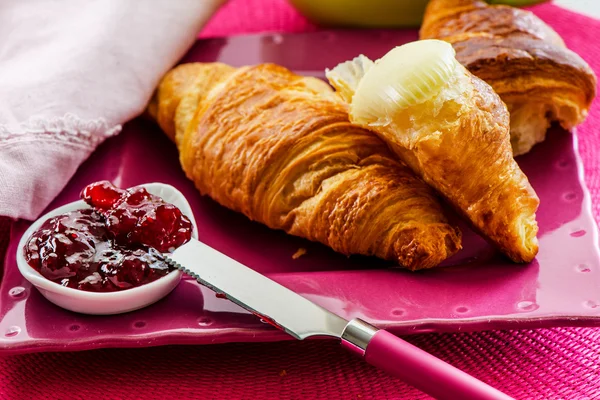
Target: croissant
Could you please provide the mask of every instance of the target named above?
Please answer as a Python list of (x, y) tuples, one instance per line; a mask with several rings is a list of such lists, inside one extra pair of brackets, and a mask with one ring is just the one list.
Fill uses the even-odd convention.
[(539, 200), (524, 174), (514, 160), (509, 139), (509, 117), (505, 106), (490, 86), (467, 71), (455, 58), (452, 45), (438, 40), (423, 40), (395, 48), (375, 63), (362, 55), (327, 71), (327, 77), (342, 99), (348, 103), (351, 122), (372, 130), (385, 140), (401, 159), (466, 217), (478, 231), (516, 262), (530, 262), (538, 251), (536, 213)]
[(373, 255), (396, 262), (411, 270), (433, 267), (460, 249), (460, 230), (448, 223), (435, 193), (405, 165), (397, 161), (384, 142), (370, 132), (349, 123), (346, 106), (326, 83), (315, 78), (299, 76), (280, 66), (269, 64), (238, 68), (216, 63), (192, 63), (178, 66), (163, 78), (148, 108), (149, 113), (177, 145), (183, 170), (201, 192), (208, 195), (219, 203), (269, 227), (325, 244), (344, 254)]
[(511, 142), (515, 156), (526, 153), (536, 144), (544, 140), (551, 122), (556, 121), (566, 129), (571, 129), (585, 120), (595, 94), (596, 79), (592, 70), (584, 60), (565, 46), (560, 36), (550, 27), (529, 11), (498, 5), (491, 6), (480, 0), (431, 0), (428, 5), (420, 33), (421, 39), (437, 38), (451, 43), (455, 48), (458, 60), (474, 74), (492, 86), (506, 104), (511, 117), (510, 126)]

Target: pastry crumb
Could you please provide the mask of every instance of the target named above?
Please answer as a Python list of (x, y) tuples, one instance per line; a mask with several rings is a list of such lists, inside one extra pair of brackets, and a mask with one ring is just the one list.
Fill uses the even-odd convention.
[(281, 372), (280, 370), (279, 376), (282, 377), (286, 376), (287, 374), (286, 370), (282, 370)]
[(293, 259), (297, 259), (306, 254), (307, 252), (308, 251), (304, 248), (299, 248), (292, 256)]

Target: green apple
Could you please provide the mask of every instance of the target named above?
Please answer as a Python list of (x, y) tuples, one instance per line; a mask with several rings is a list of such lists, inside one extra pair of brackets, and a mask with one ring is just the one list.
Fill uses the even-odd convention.
[[(324, 26), (336, 26), (370, 28), (416, 27), (420, 25), (427, 2), (427, 0), (289, 0), (301, 13), (314, 23)], [(491, 4), (505, 4), (515, 6), (525, 6), (544, 2), (549, 0), (487, 0)]]

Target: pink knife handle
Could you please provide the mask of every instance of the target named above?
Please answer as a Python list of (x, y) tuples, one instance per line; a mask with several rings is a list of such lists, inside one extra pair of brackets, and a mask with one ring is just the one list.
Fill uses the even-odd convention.
[(369, 343), (365, 352), (365, 359), (368, 363), (385, 371), (390, 374), (398, 377), (407, 383), (438, 399), (487, 400), (508, 400), (512, 398), (492, 387), (409, 343), (384, 330), (378, 330)]
[[(356, 353), (362, 354), (361, 348), (364, 348), (364, 359), (370, 364), (388, 373), (401, 379), (412, 386), (440, 400), (511, 400), (512, 398), (492, 387), (411, 344), (384, 330), (375, 330), (356, 341), (351, 332), (342, 338), (342, 346)], [(356, 322), (369, 325), (360, 320), (352, 320), (349, 326)]]

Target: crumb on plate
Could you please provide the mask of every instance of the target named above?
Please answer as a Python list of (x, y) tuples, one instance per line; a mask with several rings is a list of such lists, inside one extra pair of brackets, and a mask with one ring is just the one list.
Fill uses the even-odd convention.
[(299, 248), (292, 256), (293, 259), (297, 259), (306, 254), (307, 252), (308, 251), (304, 248)]

